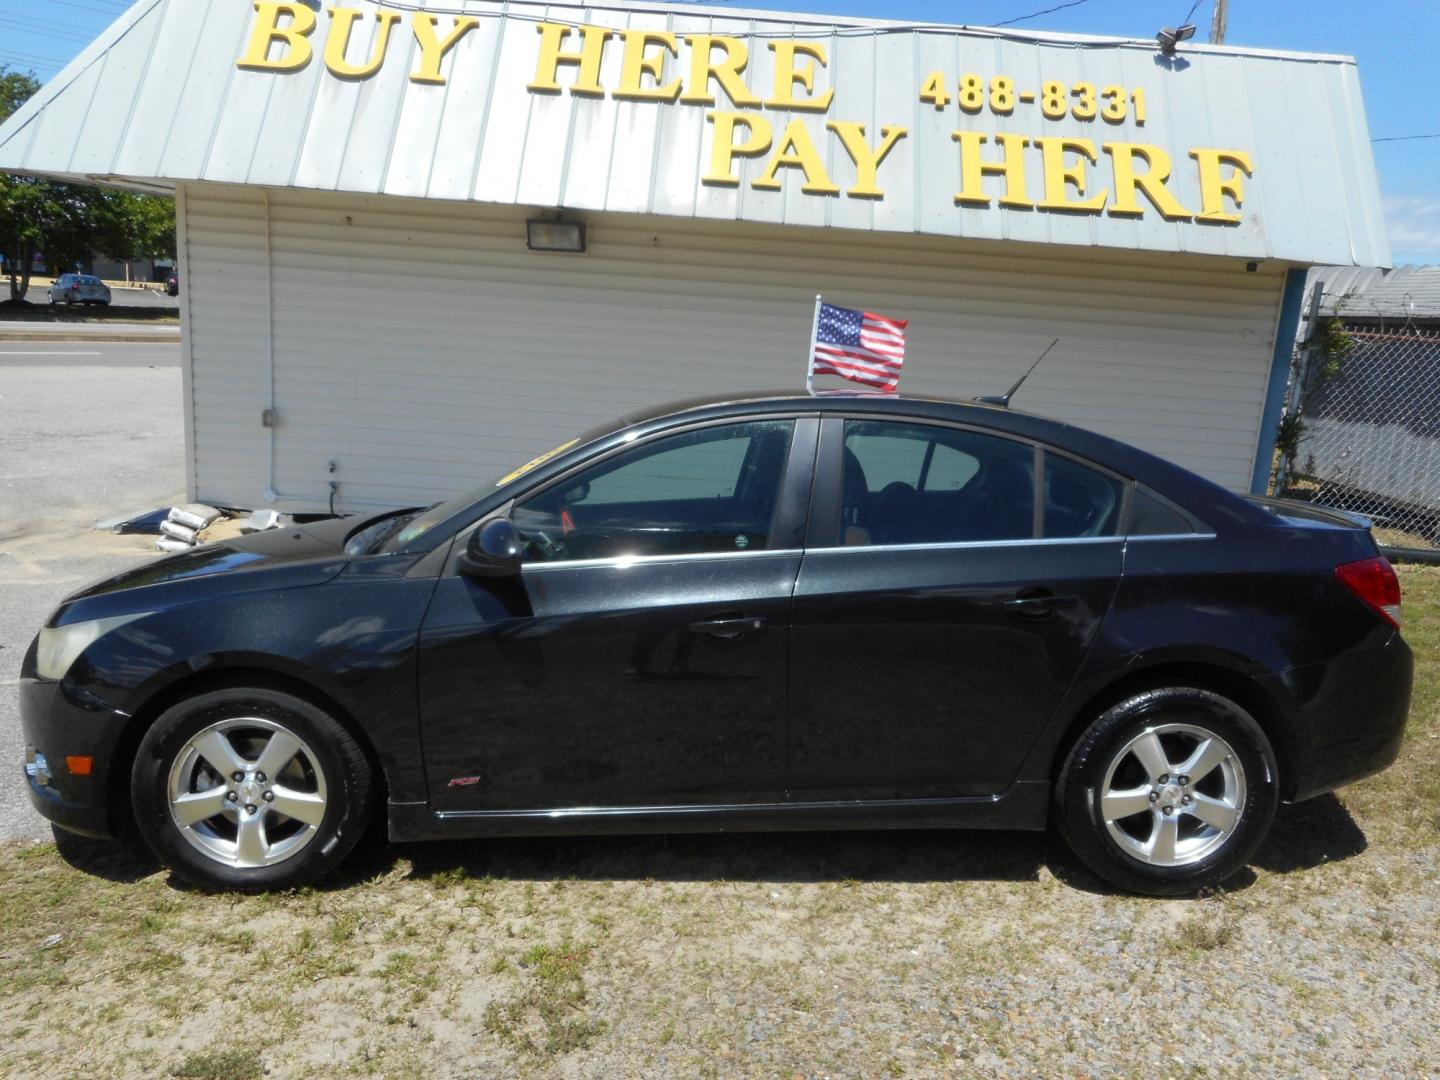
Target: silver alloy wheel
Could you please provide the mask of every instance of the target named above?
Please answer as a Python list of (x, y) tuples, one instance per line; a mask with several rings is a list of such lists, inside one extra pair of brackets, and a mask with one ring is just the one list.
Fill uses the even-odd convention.
[(255, 868), (273, 865), (293, 857), (313, 840), (326, 810), (326, 779), (315, 754), (302, 739), (279, 723), (258, 717), (238, 717), (213, 723), (194, 735), (177, 754), (170, 769), (167, 793), (171, 817), (184, 839), (211, 860), (233, 868)]
[(1212, 731), (1187, 723), (1153, 724), (1128, 742), (1109, 764), (1101, 789), (1100, 810), (1109, 835), (1127, 854), (1147, 864), (1165, 867), (1189, 866), (1205, 858), (1222, 847), (1237, 828), (1247, 793), (1243, 766), (1232, 747)]

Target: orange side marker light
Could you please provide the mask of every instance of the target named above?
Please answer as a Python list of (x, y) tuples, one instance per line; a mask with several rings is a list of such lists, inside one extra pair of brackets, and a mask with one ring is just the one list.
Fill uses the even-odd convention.
[(92, 755), (66, 756), (65, 761), (70, 772), (75, 775), (86, 776), (91, 774), (93, 762)]

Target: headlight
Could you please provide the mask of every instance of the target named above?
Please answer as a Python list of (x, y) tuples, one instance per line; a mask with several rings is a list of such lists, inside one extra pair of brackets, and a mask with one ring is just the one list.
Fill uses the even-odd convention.
[(139, 612), (131, 614), (78, 622), (55, 628), (43, 628), (40, 632), (37, 645), (36, 664), (37, 673), (43, 678), (58, 681), (63, 679), (73, 663), (88, 646), (109, 632), (151, 613)]

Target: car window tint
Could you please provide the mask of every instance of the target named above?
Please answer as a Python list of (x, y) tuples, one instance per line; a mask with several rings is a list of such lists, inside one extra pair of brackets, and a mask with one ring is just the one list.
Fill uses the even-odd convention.
[(929, 465), (924, 468), (921, 488), (926, 491), (955, 491), (964, 488), (979, 471), (980, 464), (977, 458), (958, 449), (938, 443), (932, 443), (933, 451)]
[(940, 426), (892, 421), (848, 420), (845, 427), (845, 446), (842, 544), (849, 546), (982, 541), (1031, 538), (1034, 527), (1033, 451), (1030, 447), (1005, 438)]
[(102, 283), (100, 278), (93, 276), (85, 275), (79, 277), (79, 282), (83, 285), (99, 285)]
[(1189, 518), (1144, 486), (1137, 483), (1132, 501), (1127, 533), (1134, 536), (1157, 535), (1183, 535), (1194, 534), (1196, 530)]
[(1117, 534), (1123, 497), (1123, 483), (1118, 479), (1066, 458), (1047, 453), (1045, 457), (1044, 480), (1044, 535), (1048, 538), (1070, 538), (1112, 536)]
[(632, 556), (713, 553), (768, 548), (793, 425), (789, 420), (724, 425), (663, 437), (627, 450), (517, 503), (511, 517), (525, 544), (524, 560), (529, 563)]

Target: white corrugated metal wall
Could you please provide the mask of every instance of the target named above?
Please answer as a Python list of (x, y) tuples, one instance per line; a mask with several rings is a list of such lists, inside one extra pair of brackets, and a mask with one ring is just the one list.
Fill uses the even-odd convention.
[[(1235, 489), (1248, 488), (1284, 281), (1284, 267), (1266, 264), (1252, 274), (1237, 260), (605, 214), (589, 216), (589, 253), (579, 256), (533, 253), (525, 247), (523, 208), (191, 183), (184, 189), (185, 325), (193, 416), (191, 495), (227, 506), (262, 506), (269, 487), (283, 509), (324, 509), (336, 479), (341, 511), (430, 501), (485, 481), (583, 429), (628, 410), (695, 394), (801, 386), (814, 295), (913, 320), (903, 390), (959, 397), (1001, 391), (1058, 335), (1062, 342), (1017, 398), (1018, 406), (1071, 421), (1161, 453)], [(270, 327), (273, 331), (274, 448), (260, 415), (271, 401)]]

